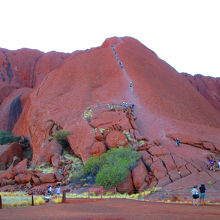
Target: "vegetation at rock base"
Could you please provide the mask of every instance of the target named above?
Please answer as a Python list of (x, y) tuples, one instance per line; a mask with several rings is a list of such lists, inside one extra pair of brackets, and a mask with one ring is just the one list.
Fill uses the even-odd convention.
[(93, 114), (93, 113), (92, 109), (90, 109), (86, 110), (83, 114), (83, 118), (87, 120), (90, 120), (92, 118)]
[(54, 171), (54, 168), (49, 164), (51, 163), (43, 163), (33, 168), (29, 168), (29, 170), (39, 170), (46, 174), (51, 173), (55, 172)]
[(59, 130), (52, 136), (52, 140), (53, 138), (57, 140), (57, 142), (63, 146), (65, 148), (66, 148), (70, 145), (69, 144), (67, 140), (67, 135), (68, 137), (71, 133), (70, 131), (66, 130)]
[(11, 132), (7, 131), (4, 131), (0, 130), (0, 145), (2, 145), (10, 143), (19, 141), (20, 138), (18, 137), (13, 136)]
[(129, 148), (115, 148), (110, 150), (102, 155), (98, 157), (91, 157), (85, 165), (83, 169), (83, 174), (86, 176), (95, 177), (95, 182), (97, 186), (102, 186), (107, 189), (118, 186), (124, 182), (128, 175), (129, 170), (132, 170), (137, 164), (137, 160), (140, 158), (139, 153)]

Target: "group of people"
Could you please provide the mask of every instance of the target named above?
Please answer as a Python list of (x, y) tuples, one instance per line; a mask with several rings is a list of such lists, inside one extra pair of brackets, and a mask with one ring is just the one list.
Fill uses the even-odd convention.
[(132, 103), (130, 104), (126, 102), (122, 102), (121, 106), (127, 109), (128, 108), (134, 109), (134, 104)]
[(58, 195), (62, 194), (61, 193), (61, 189), (59, 185), (55, 188), (55, 191), (53, 191), (52, 186), (48, 185), (48, 191), (47, 191), (50, 196), (51, 194), (51, 196), (55, 194)]
[(220, 159), (217, 163), (217, 161), (212, 159), (212, 160), (209, 161), (209, 170), (216, 171), (216, 168), (220, 168)]
[(200, 185), (199, 190), (197, 189), (198, 187), (196, 184), (191, 191), (193, 199), (193, 205), (197, 205), (197, 206), (199, 205), (198, 201), (200, 198), (200, 205), (205, 205), (205, 203), (206, 189), (205, 184), (201, 184), (201, 187)]
[(53, 189), (51, 185), (48, 185), (47, 190), (47, 192), (45, 196), (44, 195), (44, 199), (48, 202), (50, 201), (51, 197), (51, 196), (56, 195), (57, 197), (60, 196), (61, 192), (61, 189), (59, 185), (55, 188), (55, 191), (53, 191)]

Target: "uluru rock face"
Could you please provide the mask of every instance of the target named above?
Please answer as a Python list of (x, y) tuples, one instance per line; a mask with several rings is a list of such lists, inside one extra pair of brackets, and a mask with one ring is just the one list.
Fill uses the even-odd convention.
[(196, 90), (208, 100), (210, 104), (214, 106), (219, 112), (220, 110), (220, 78), (207, 77), (200, 75), (198, 75), (192, 76), (188, 74), (184, 74), (185, 76), (196, 89)]
[[(2, 104), (0, 107), (1, 114), (0, 115), (0, 120), (5, 122), (0, 124), (0, 129), (7, 130), (12, 130), (13, 126), (16, 121), (15, 119), (20, 115), (18, 110), (13, 117), (9, 118), (9, 114), (10, 108), (12, 113), (12, 109), (16, 109), (20, 108), (20, 113), (23, 107), (22, 104), (19, 100), (23, 93), (23, 90), (19, 92), (19, 89), (24, 88), (30, 92), (32, 88), (36, 86), (40, 82), (41, 82), (45, 75), (52, 70), (59, 67), (64, 62), (66, 58), (68, 58), (69, 54), (60, 53), (54, 52), (44, 53), (40, 51), (36, 50), (26, 49), (22, 49), (14, 51), (10, 51), (5, 49), (0, 49), (0, 104)], [(8, 112), (5, 111), (6, 107)], [(19, 103), (20, 107), (17, 107)], [(7, 101), (5, 100), (7, 97)]]
[[(11, 52), (3, 50), (2, 55), (2, 63), (0, 67), (3, 78), (0, 85), (4, 84), (1, 88), (5, 88), (0, 109), (5, 109), (0, 114), (0, 120), (3, 114), (7, 116), (11, 104), (19, 98), (21, 104), (21, 113), (14, 122), (10, 124), (11, 119), (5, 122), (3, 128), (12, 129), (15, 134), (29, 137), (33, 151), (33, 164), (38, 164), (49, 161), (52, 156), (58, 153), (57, 146), (53, 147), (49, 138), (56, 126), (63, 129), (71, 131), (68, 141), (74, 153), (85, 162), (89, 157), (101, 155), (109, 149), (115, 147), (132, 145), (140, 152), (141, 158), (136, 168), (132, 170), (125, 184), (118, 188), (125, 188), (129, 193), (135, 189), (140, 190), (153, 186), (165, 186), (175, 184), (183, 185), (185, 178), (193, 178), (191, 184), (197, 184), (195, 176), (199, 177), (202, 172), (206, 173), (210, 181), (215, 182), (217, 177), (207, 170), (208, 158), (216, 157), (220, 150), (220, 99), (219, 79), (204, 77), (200, 80), (195, 77), (177, 73), (174, 69), (162, 60), (153, 52), (136, 40), (128, 37), (120, 38), (115, 37), (106, 40), (101, 47), (74, 53), (70, 55), (59, 53), (42, 54), (38, 51), (26, 50), (21, 53), (28, 57), (21, 62), (20, 72), (15, 68), (15, 64), (9, 63), (9, 59), (18, 62), (15, 58), (11, 58)], [(14, 92), (17, 87), (30, 87), (31, 92), (20, 90)], [(180, 148), (175, 145), (175, 138), (180, 138)]]

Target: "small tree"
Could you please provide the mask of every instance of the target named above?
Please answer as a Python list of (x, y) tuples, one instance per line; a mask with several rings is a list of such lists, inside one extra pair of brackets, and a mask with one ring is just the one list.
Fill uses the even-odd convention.
[(2, 145), (10, 143), (19, 141), (20, 138), (18, 137), (13, 136), (11, 132), (7, 131), (0, 131), (0, 145)]
[(127, 169), (125, 164), (119, 163), (117, 164), (106, 166), (103, 167), (98, 173), (96, 177), (96, 185), (98, 186), (102, 186), (106, 189), (107, 189), (118, 186), (118, 185), (122, 184), (127, 177), (128, 175), (128, 169)]
[(122, 184), (127, 177), (128, 175), (128, 171), (135, 167), (137, 164), (137, 160), (140, 158), (139, 153), (129, 148), (114, 148), (99, 157), (91, 157), (85, 165), (84, 168), (84, 174), (85, 176), (89, 176), (96, 177), (95, 179), (96, 185), (101, 186), (108, 189), (108, 188), (115, 187), (120, 184)]
[(65, 147), (69, 146), (67, 139), (67, 136), (71, 134), (71, 132), (67, 130), (60, 130), (56, 132), (53, 136), (53, 138), (55, 138), (59, 144), (60, 144)]

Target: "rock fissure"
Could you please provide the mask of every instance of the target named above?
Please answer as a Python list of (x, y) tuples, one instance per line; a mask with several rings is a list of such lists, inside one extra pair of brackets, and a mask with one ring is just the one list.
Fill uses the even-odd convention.
[(8, 77), (9, 82), (11, 82), (11, 81), (13, 77), (13, 72), (11, 68), (11, 64), (8, 57), (6, 52), (4, 50), (3, 53), (7, 62), (6, 66), (5, 67), (6, 73)]

